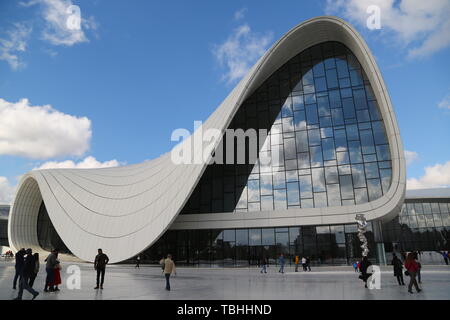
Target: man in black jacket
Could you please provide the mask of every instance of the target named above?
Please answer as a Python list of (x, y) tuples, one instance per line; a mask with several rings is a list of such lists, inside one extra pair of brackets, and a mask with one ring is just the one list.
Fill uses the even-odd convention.
[(364, 256), (360, 264), (360, 270), (361, 274), (360, 278), (365, 284), (365, 288), (369, 288), (367, 286), (367, 282), (368, 278), (373, 274), (367, 272), (368, 269), (370, 265), (372, 265), (370, 261), (368, 260), (367, 256)]
[[(97, 272), (97, 284), (95, 288), (93, 289), (99, 289), (99, 283), (100, 285), (100, 289), (103, 289), (103, 287), (105, 272), (106, 265), (109, 261), (109, 259), (107, 255), (102, 252), (102, 249), (98, 249), (98, 254), (95, 258), (94, 265), (94, 267)], [(101, 283), (99, 280), (101, 275)]]
[(24, 264), (24, 257), (26, 252), (24, 248), (21, 248), (15, 255), (15, 276), (13, 282), (13, 289), (16, 289), (17, 280), (18, 280), (22, 272), (22, 271)]
[(35, 266), (35, 259), (33, 255), (32, 254), (32, 249), (27, 249), (26, 251), (26, 255), (24, 263), (22, 270), (21, 275), (19, 286), (19, 290), (18, 297), (14, 300), (22, 300), (23, 291), (24, 289), (31, 293), (33, 296), (32, 300), (34, 300), (39, 294), (39, 293), (29, 286), (29, 279), (32, 274), (33, 274)]

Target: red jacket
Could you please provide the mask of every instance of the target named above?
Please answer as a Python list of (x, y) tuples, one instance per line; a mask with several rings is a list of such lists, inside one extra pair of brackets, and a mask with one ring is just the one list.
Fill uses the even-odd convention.
[(405, 267), (408, 271), (413, 272), (417, 272), (418, 268), (419, 270), (419, 266), (418, 263), (414, 260), (410, 260), (412, 261), (406, 261), (405, 263)]

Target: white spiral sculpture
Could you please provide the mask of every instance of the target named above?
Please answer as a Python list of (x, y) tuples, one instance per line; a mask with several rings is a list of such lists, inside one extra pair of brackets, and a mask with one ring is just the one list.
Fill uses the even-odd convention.
[(368, 242), (366, 237), (364, 234), (367, 230), (367, 221), (364, 215), (365, 214), (357, 214), (355, 220), (357, 221), (358, 225), (358, 237), (362, 244), (361, 246), (360, 246), (363, 251), (362, 250), (362, 255), (363, 257), (368, 256), (369, 251), (368, 246)]

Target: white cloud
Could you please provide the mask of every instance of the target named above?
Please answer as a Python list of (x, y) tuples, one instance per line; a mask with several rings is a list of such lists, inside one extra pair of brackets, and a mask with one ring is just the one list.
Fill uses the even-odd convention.
[(247, 8), (243, 8), (239, 10), (234, 13), (234, 20), (240, 20), (244, 18), (245, 16), (245, 14), (247, 10)]
[(45, 21), (45, 27), (42, 33), (42, 38), (54, 45), (60, 45), (71, 46), (80, 43), (89, 41), (83, 29), (87, 30), (90, 29), (97, 29), (97, 24), (93, 17), (84, 18), (81, 7), (81, 23), (79, 29), (68, 28), (67, 22), (69, 18), (74, 12), (69, 9), (73, 4), (72, 0), (32, 0), (25, 3), (20, 3), (24, 6), (31, 6), (39, 3), (43, 7), (42, 16)]
[(264, 54), (272, 40), (273, 36), (270, 32), (263, 35), (252, 32), (248, 24), (243, 24), (235, 29), (225, 42), (219, 45), (215, 45), (213, 49), (213, 54), (220, 64), (223, 67), (227, 70), (222, 79), (230, 83), (243, 77), (255, 62)]
[(429, 188), (446, 187), (450, 187), (450, 161), (445, 162), (447, 163), (442, 164), (438, 164), (431, 166), (425, 168), (425, 173), (422, 177), (418, 178), (412, 178), (407, 180), (407, 189), (420, 189)]
[(438, 107), (441, 108), (446, 109), (450, 109), (450, 94), (446, 95), (438, 104)]
[(85, 169), (100, 168), (115, 167), (121, 164), (115, 159), (103, 162), (99, 162), (95, 157), (89, 156), (77, 163), (71, 160), (61, 161), (62, 162), (53, 161), (49, 161), (44, 163), (38, 167), (37, 167), (32, 170), (47, 169), (59, 169), (63, 168), (78, 169)]
[(15, 103), (4, 100), (0, 98), (0, 155), (10, 155), (19, 156), (37, 159), (43, 159), (71, 155), (80, 156), (88, 150), (92, 133), (91, 128), (91, 121), (85, 117), (77, 117), (63, 113), (54, 109), (50, 105), (38, 106), (32, 106), (27, 99), (22, 99)]
[(404, 150), (405, 157), (406, 163), (407, 166), (413, 162), (418, 159), (418, 153), (413, 151)]
[(9, 181), (6, 177), (0, 176), (0, 204), (9, 204), (12, 202), (16, 188), (10, 185)]
[(419, 0), (327, 0), (326, 10), (328, 13), (341, 14), (345, 17), (365, 27), (369, 14), (365, 12), (370, 5), (377, 5), (380, 9), (381, 25), (382, 31), (387, 31), (386, 35), (393, 34), (397, 41), (407, 48), (409, 58), (417, 58), (430, 55), (450, 45), (450, 21), (448, 17), (450, 16), (450, 1), (446, 0), (429, 0), (427, 1)]
[(3, 60), (7, 62), (14, 71), (24, 66), (24, 63), (19, 59), (18, 53), (26, 51), (27, 41), (32, 29), (28, 26), (22, 23), (15, 23), (12, 28), (5, 32), (6, 37), (0, 39), (0, 60)]

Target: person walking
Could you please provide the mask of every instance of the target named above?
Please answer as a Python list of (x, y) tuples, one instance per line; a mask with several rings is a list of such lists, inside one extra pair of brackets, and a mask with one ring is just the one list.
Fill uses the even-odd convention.
[(174, 262), (172, 259), (172, 255), (168, 253), (167, 257), (164, 262), (164, 271), (166, 282), (166, 287), (165, 289), (169, 291), (171, 290), (170, 285), (170, 277), (173, 272), (176, 276), (176, 267)]
[(309, 255), (306, 259), (306, 266), (309, 272), (311, 271), (310, 262), (310, 258)]
[(159, 262), (160, 265), (162, 269), (162, 274), (164, 274), (165, 264), (165, 259), (163, 256)]
[(416, 251), (415, 253), (414, 251), (414, 258), (416, 261), (418, 265), (417, 276), (418, 283), (421, 284), (421, 269), (422, 267), (419, 259), (421, 255), (420, 251)]
[(392, 258), (391, 264), (393, 267), (394, 275), (397, 279), (399, 285), (405, 285), (403, 278), (403, 265), (401, 261), (396, 255), (394, 252), (393, 256), (393, 260)]
[(284, 255), (282, 254), (281, 253), (279, 259), (280, 267), (279, 272), (284, 273), (285, 261)]
[(302, 261), (301, 259), (302, 263), (303, 271), (307, 271), (306, 261), (307, 263), (307, 261), (305, 257), (302, 257)]
[(136, 258), (136, 263), (135, 268), (140, 268), (140, 256), (139, 254)]
[(409, 275), (409, 279), (408, 290), (409, 293), (413, 293), (412, 289), (413, 285), (416, 289), (417, 293), (418, 292), (422, 291), (419, 287), (416, 280), (417, 272), (419, 269), (419, 265), (418, 265), (413, 252), (409, 252), (407, 256), (405, 262), (405, 267), (408, 272), (407, 275)]
[(14, 299), (17, 300), (22, 300), (23, 292), (25, 289), (33, 295), (32, 301), (33, 300), (39, 295), (39, 293), (29, 286), (29, 282), (30, 276), (34, 273), (35, 267), (35, 260), (33, 255), (32, 254), (32, 249), (27, 249), (23, 267), (20, 275), (19, 290), (17, 298)]
[(44, 292), (53, 292), (54, 288), (52, 284), (54, 280), (54, 271), (55, 267), (58, 262), (57, 261), (58, 249), (54, 249), (48, 256), (44, 261), (46, 262), (46, 273), (47, 273), (45, 285)]
[(60, 271), (61, 270), (61, 266), (59, 261), (57, 259), (57, 264), (55, 265), (52, 286), (54, 289), (54, 291), (59, 291), (61, 290), (57, 287), (62, 283)]
[(24, 264), (24, 257), (26, 253), (25, 249), (23, 248), (22, 247), (15, 255), (15, 274), (13, 282), (13, 289), (16, 289), (17, 281), (22, 273), (22, 271)]
[(414, 254), (415, 253), (411, 252), (407, 255), (407, 257), (404, 264), (406, 269), (407, 269), (407, 275), (409, 275), (410, 279), (410, 281), (408, 287), (408, 292), (412, 294), (413, 293), (412, 288), (413, 284), (417, 292), (420, 292), (421, 290), (418, 285), (416, 279), (417, 272), (419, 268), (418, 264), (415, 259)]
[(449, 256), (448, 251), (445, 251), (440, 253), (442, 254), (445, 264), (448, 265), (449, 263)]
[(261, 265), (261, 269), (260, 273), (267, 273), (267, 260), (265, 256), (263, 256), (260, 260)]
[(355, 261), (353, 264), (353, 269), (354, 267), (355, 272), (358, 272), (358, 261)]
[(369, 288), (367, 286), (367, 281), (368, 279), (371, 275), (371, 273), (367, 273), (368, 268), (371, 264), (372, 263), (368, 260), (367, 256), (364, 256), (360, 264), (360, 268), (359, 268), (361, 273), (360, 278), (364, 282), (365, 286), (365, 288)]
[(97, 272), (96, 281), (96, 287), (93, 289), (103, 289), (104, 280), (106, 264), (107, 265), (109, 261), (109, 259), (107, 255), (103, 253), (102, 249), (98, 248), (98, 253), (95, 258), (94, 264), (94, 268)]
[(34, 253), (35, 266), (33, 272), (30, 277), (29, 282), (29, 286), (32, 288), (34, 284), (34, 282), (36, 278), (40, 268), (39, 253)]
[(299, 255), (295, 256), (295, 272), (298, 272), (299, 260), (299, 256), (297, 256)]

